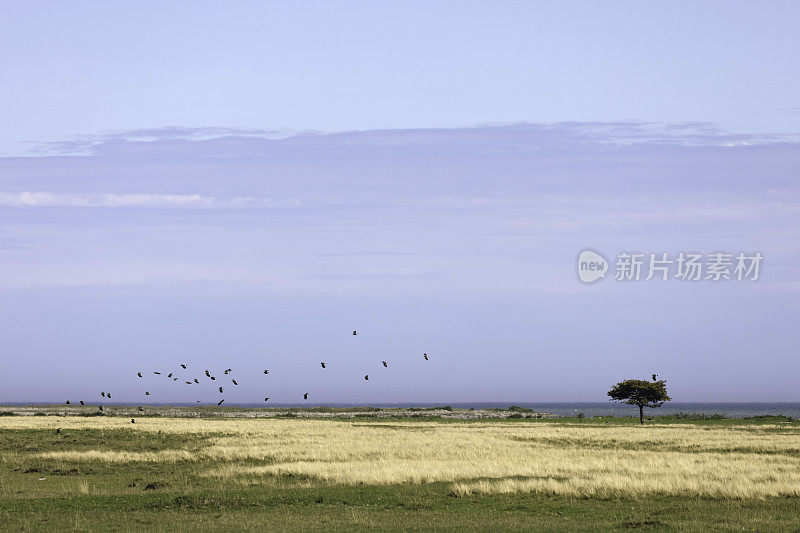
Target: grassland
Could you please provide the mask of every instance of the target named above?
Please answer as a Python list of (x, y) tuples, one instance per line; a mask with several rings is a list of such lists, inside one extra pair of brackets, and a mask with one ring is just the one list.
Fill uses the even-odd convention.
[(328, 411), (325, 417), (307, 417), (296, 411), (277, 411), (268, 417), (231, 415), (237, 410), (207, 410), (194, 419), (162, 407), (131, 423), (127, 408), (111, 409), (120, 416), (80, 416), (84, 412), (72, 410), (54, 414), (0, 417), (0, 523), (4, 529), (108, 530), (113, 529), (467, 529), (612, 530), (645, 529), (798, 530), (800, 521), (800, 424), (778, 417), (747, 420), (684, 420), (663, 417), (642, 428), (631, 419), (550, 419), (537, 417), (439, 418), (430, 412), (390, 413), (375, 411)]

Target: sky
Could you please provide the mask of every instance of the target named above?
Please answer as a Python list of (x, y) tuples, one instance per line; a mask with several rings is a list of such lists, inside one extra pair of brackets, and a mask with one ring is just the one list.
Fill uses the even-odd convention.
[(153, 1), (114, 3), (96, 1), (51, 3), (3, 0), (0, 26), (0, 102), (4, 102), (0, 124), (0, 146), (7, 154), (26, 150), (28, 141), (59, 140), (71, 135), (173, 126), (338, 131), (391, 128), (460, 127), (498, 123), (633, 120), (664, 122), (709, 121), (741, 133), (796, 133), (800, 110), (800, 38), (797, 31), (800, 5), (792, 1), (555, 2), (423, 2), (263, 2)]
[[(0, 401), (99, 401), (99, 391), (113, 391), (115, 401), (216, 402), (221, 396), (210, 382), (191, 386), (151, 374), (154, 370), (192, 378), (234, 367), (240, 386), (226, 388), (226, 402), (299, 402), (306, 391), (313, 403), (602, 401), (613, 382), (659, 373), (676, 401), (797, 401), (800, 288), (800, 142), (799, 5), (787, 2), (558, 3), (554, 2), (366, 3), (66, 3), (4, 2), (0, 31), (0, 339)], [(758, 281), (617, 281), (579, 282), (575, 258), (589, 248), (613, 262), (618, 253), (760, 252), (764, 258)]]

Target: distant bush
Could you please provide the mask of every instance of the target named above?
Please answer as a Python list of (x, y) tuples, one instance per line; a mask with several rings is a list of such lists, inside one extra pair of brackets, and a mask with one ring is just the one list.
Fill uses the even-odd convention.
[(91, 411), (93, 412), (83, 413), (79, 413), (75, 416), (86, 417), (96, 417), (101, 416), (99, 417), (105, 416), (105, 413), (100, 411)]
[(764, 422), (777, 422), (792, 421), (791, 417), (787, 417), (782, 415), (757, 415), (759, 416), (745, 417), (744, 416), (743, 420)]
[(325, 406), (313, 406), (311, 407), (293, 407), (285, 408), (285, 412), (305, 413), (309, 412), (322, 413), (337, 413), (360, 412), (379, 412), (383, 410), (383, 408), (370, 406), (335, 407)]
[(576, 418), (581, 419), (581, 420), (585, 418), (585, 414), (583, 412), (579, 412), (578, 414), (577, 412)]
[(519, 406), (513, 405), (512, 405), (506, 410), (510, 411), (531, 413), (534, 412), (533, 409), (525, 408)]
[(4, 412), (0, 412), (0, 416), (17, 416), (16, 413), (14, 413), (10, 411), (2, 411)]
[(721, 420), (726, 418), (726, 416), (722, 414), (716, 413), (711, 414), (703, 413), (688, 413), (680, 412), (676, 413), (667, 415), (661, 415), (656, 418), (659, 419), (666, 419), (689, 420)]

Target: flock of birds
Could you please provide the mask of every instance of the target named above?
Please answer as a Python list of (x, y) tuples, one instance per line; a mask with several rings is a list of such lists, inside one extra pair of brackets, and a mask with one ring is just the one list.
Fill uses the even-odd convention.
[[(165, 377), (175, 382), (183, 380), (187, 385), (200, 384), (200, 380), (196, 377), (190, 378), (180, 377), (176, 376), (176, 372), (170, 372)], [(223, 375), (230, 376), (231, 383), (235, 386), (239, 385), (237, 380), (233, 376), (233, 369), (228, 368), (224, 370)], [(217, 380), (217, 376), (212, 375), (211, 371), (207, 369), (204, 372), (206, 378), (212, 382)], [(101, 397), (111, 399), (112, 395), (111, 392), (101, 391)], [(224, 394), (225, 388), (221, 385), (217, 387), (219, 394)], [(137, 371), (137, 377), (143, 380), (144, 376), (142, 371)], [(383, 368), (388, 368), (389, 364), (386, 360), (381, 361)], [(188, 365), (184, 363), (178, 365), (184, 370), (188, 370)], [(221, 406), (225, 401), (224, 397), (217, 402), (217, 406)], [(302, 396), (304, 400), (308, 400), (309, 393), (305, 392)], [(161, 371), (152, 371), (152, 375), (163, 375)], [(141, 412), (145, 411), (143, 405), (139, 405), (137, 409)], [(423, 353), (424, 360), (428, 362), (429, 358), (427, 353)], [(323, 370), (326, 368), (326, 362), (322, 361), (320, 364)], [(369, 381), (370, 377), (369, 374), (364, 374), (364, 380)], [(269, 369), (264, 369), (262, 373), (265, 375), (269, 375)], [(99, 411), (104, 411), (104, 407), (101, 403), (98, 407)], [(144, 396), (151, 396), (151, 391), (145, 391)], [(65, 403), (69, 406), (72, 402), (68, 399)], [(86, 405), (85, 401), (81, 400), (79, 405)], [(270, 401), (270, 397), (265, 397), (264, 402)], [(358, 335), (355, 329), (351, 335)], [(135, 419), (131, 418), (131, 423), (135, 423)], [(201, 403), (201, 400), (196, 400), (196, 403)]]

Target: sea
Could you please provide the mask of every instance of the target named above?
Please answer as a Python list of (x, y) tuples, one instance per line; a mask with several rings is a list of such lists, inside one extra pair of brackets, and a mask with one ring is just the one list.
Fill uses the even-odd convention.
[[(612, 402), (504, 402), (418, 403), (288, 403), (226, 403), (225, 407), (245, 407), (252, 408), (275, 407), (337, 407), (341, 408), (356, 407), (408, 408), (417, 407), (441, 407), (448, 406), (460, 409), (506, 409), (513, 405), (544, 413), (548, 413), (560, 416), (574, 416), (580, 413), (587, 417), (597, 416), (638, 417), (638, 407)], [(732, 418), (744, 418), (771, 415), (781, 415), (789, 417), (800, 418), (800, 402), (669, 402), (658, 408), (645, 408), (645, 416), (654, 416), (680, 413), (713, 415), (717, 414)], [(200, 405), (195, 403), (170, 402), (169, 405), (191, 407)], [(1, 405), (36, 405), (30, 403), (10, 402)], [(115, 402), (115, 405), (139, 405), (126, 402)], [(159, 403), (143, 405), (165, 405)]]

